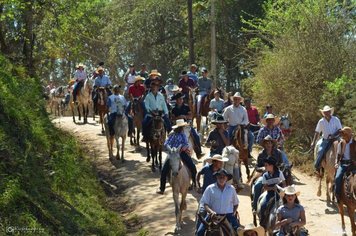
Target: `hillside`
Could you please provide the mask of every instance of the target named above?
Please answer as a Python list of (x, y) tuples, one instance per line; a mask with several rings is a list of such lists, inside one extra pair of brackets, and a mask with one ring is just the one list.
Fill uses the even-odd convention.
[(11, 64), (0, 55), (0, 235), (7, 233), (41, 233), (45, 235), (86, 235), (90, 234), (105, 235), (125, 235), (125, 228), (118, 214), (111, 211), (105, 206), (105, 194), (96, 177), (95, 172), (74, 138), (53, 126), (45, 110), (45, 102), (42, 97), (39, 79), (27, 78), (23, 68)]

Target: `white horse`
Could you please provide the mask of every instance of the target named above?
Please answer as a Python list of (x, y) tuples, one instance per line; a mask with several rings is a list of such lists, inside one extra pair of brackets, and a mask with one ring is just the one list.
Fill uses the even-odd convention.
[(193, 157), (194, 149), (194, 143), (193, 138), (191, 132), (191, 126), (185, 126), (184, 129), (184, 133), (187, 138), (189, 146), (190, 156)]
[(116, 141), (117, 150), (116, 159), (119, 160), (120, 158), (120, 149), (119, 138), (121, 137), (122, 141), (121, 154), (121, 160), (124, 161), (124, 149), (126, 137), (128, 130), (128, 121), (126, 116), (124, 113), (124, 107), (120, 102), (121, 106), (118, 106), (119, 110), (118, 110), (114, 125), (114, 129), (115, 133), (114, 136), (110, 136), (109, 128), (108, 123), (108, 117), (109, 116), (105, 115), (104, 120), (105, 127), (105, 131), (109, 153), (109, 155), (110, 159), (113, 155), (113, 147), (114, 137)]
[[(175, 205), (176, 225), (175, 231), (179, 231), (181, 229), (182, 215), (183, 210), (187, 210), (186, 198), (190, 182), (190, 175), (188, 169), (181, 160), (180, 155), (180, 150), (181, 146), (175, 148), (167, 147), (168, 151), (168, 154), (167, 158), (169, 162), (171, 170), (170, 180), (170, 184), (172, 187), (173, 197)], [(179, 206), (179, 193), (182, 196), (181, 201)]]
[(233, 176), (233, 178), (234, 179), (230, 180), (230, 184), (232, 184), (232, 182), (239, 185), (239, 187), (242, 187), (240, 183), (240, 175), (239, 156), (239, 152), (234, 146), (230, 145), (225, 147), (222, 152), (222, 156), (228, 158), (228, 161), (224, 163), (224, 167), (227, 172)]

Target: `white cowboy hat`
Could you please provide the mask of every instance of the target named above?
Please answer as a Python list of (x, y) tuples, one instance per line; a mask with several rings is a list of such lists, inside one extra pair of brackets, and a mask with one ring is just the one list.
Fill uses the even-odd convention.
[(294, 183), (293, 185), (288, 186), (282, 189), (280, 193), (280, 195), (283, 199), (284, 195), (292, 195), (296, 194), (294, 195), (298, 196), (300, 195), (300, 191), (296, 191)]
[(250, 231), (255, 231), (257, 234), (257, 236), (263, 236), (267, 235), (265, 233), (265, 229), (261, 226), (256, 227), (252, 224), (248, 224), (250, 225), (245, 226), (245, 228), (238, 228), (237, 230), (238, 236), (243, 236), (245, 232)]
[(269, 135), (267, 135), (262, 141), (262, 145), (264, 146), (267, 141), (271, 141), (273, 143), (271, 144), (276, 144), (277, 142), (278, 141), (274, 139)]
[(244, 99), (241, 95), (240, 92), (236, 92), (233, 96), (231, 96), (232, 101), (234, 98), (240, 98), (242, 102)]
[(83, 63), (79, 63), (76, 67), (77, 68), (81, 67), (85, 68), (85, 65)]
[(154, 69), (156, 70), (151, 70), (151, 74), (150, 72), (149, 76), (153, 75), (156, 76), (161, 76), (161, 74), (157, 71), (159, 70)]
[(279, 124), (280, 120), (280, 118), (276, 116), (274, 116), (274, 115), (270, 113), (270, 114), (267, 115), (266, 118), (262, 119), (261, 122), (265, 127), (267, 124), (267, 119), (273, 119), (275, 120), (274, 125), (275, 125)]
[(216, 154), (211, 157), (205, 159), (205, 162), (206, 160), (209, 164), (210, 163), (214, 160), (222, 162), (227, 162), (229, 159), (225, 157), (221, 156), (223, 155)]
[(145, 78), (140, 76), (136, 76), (134, 82), (140, 81), (144, 81), (145, 79)]
[(334, 111), (334, 108), (327, 105), (322, 108), (324, 109), (320, 109), (320, 111), (324, 117), (324, 112), (331, 111), (331, 115), (333, 115)]
[(185, 119), (179, 119), (177, 120), (176, 121), (176, 125), (172, 126), (172, 129), (177, 129), (175, 128), (182, 127), (190, 125), (188, 123), (183, 120)]
[(175, 84), (171, 90), (173, 92), (177, 92), (182, 90), (182, 88), (181, 88), (176, 85)]

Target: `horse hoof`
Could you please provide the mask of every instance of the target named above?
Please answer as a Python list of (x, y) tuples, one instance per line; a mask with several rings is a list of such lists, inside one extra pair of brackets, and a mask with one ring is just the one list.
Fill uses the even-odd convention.
[(122, 158), (121, 161), (123, 163), (126, 161)]
[(103, 130), (100, 132), (103, 134), (106, 132)]
[(146, 160), (146, 162), (150, 162), (150, 157), (147, 157)]
[(155, 167), (152, 166), (151, 168), (152, 172), (155, 172), (155, 170), (156, 172)]
[(321, 191), (318, 191), (317, 194), (318, 197), (322, 196), (321, 195)]

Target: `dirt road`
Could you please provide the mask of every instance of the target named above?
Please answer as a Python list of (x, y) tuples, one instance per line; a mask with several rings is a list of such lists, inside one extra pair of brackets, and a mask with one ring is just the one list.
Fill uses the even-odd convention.
[[(126, 162), (122, 163), (109, 160), (105, 136), (101, 135), (101, 128), (91, 117), (86, 125), (73, 123), (71, 117), (61, 117), (53, 121), (58, 127), (71, 133), (78, 138), (81, 143), (84, 143), (90, 153), (95, 154), (96, 158), (93, 162), (99, 172), (98, 176), (120, 189), (124, 189), (124, 194), (127, 199), (131, 209), (140, 218), (143, 228), (148, 230), (153, 236), (174, 235), (175, 220), (174, 211), (174, 207), (171, 188), (167, 186), (166, 191), (164, 195), (158, 195), (155, 192), (159, 185), (159, 172), (152, 173), (150, 166), (145, 160), (145, 151), (143, 144), (141, 144), (141, 150), (137, 153), (127, 140), (125, 148)], [(325, 199), (325, 188), (322, 189), (322, 197), (316, 197), (317, 185), (316, 178), (312, 178), (294, 170), (295, 182), (298, 188), (301, 192), (300, 200), (306, 211), (307, 221), (307, 228), (311, 235), (342, 235), (341, 220), (336, 206), (333, 205), (327, 206)], [(182, 231), (175, 235), (193, 235), (194, 230), (195, 212), (197, 208), (197, 200), (200, 195), (193, 192), (189, 192), (187, 199), (188, 210), (183, 213), (183, 217), (184, 223), (182, 227)], [(241, 219), (241, 224), (245, 225), (252, 223), (252, 218), (248, 185), (245, 189), (238, 194), (240, 201), (239, 212)], [(351, 231), (349, 219), (347, 216), (346, 221), (346, 229), (349, 235)], [(202, 167), (202, 163), (197, 163), (198, 170)], [(133, 233), (130, 235), (137, 235)]]

